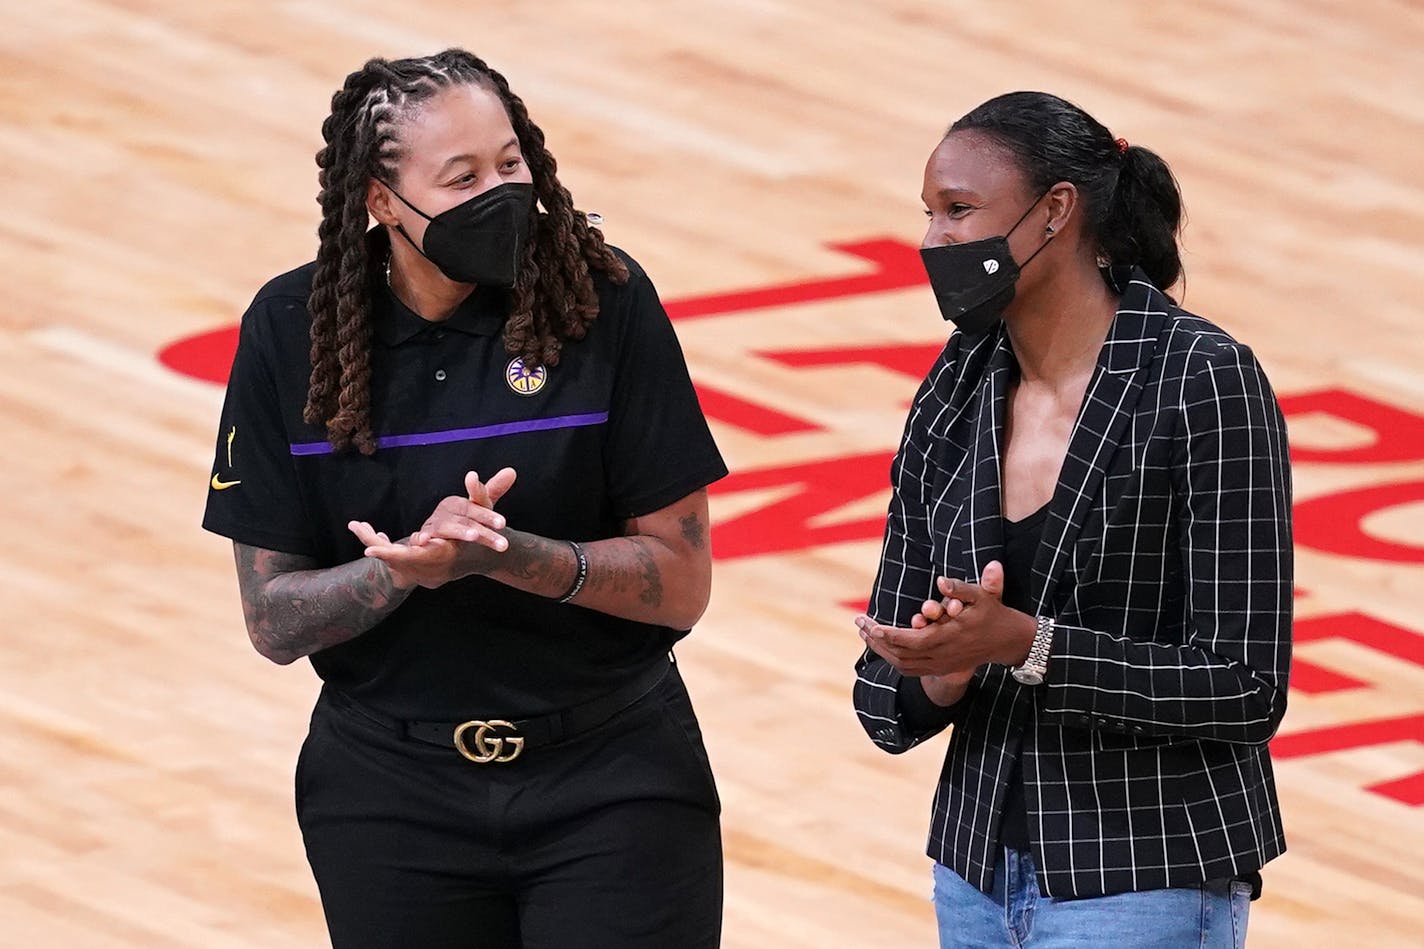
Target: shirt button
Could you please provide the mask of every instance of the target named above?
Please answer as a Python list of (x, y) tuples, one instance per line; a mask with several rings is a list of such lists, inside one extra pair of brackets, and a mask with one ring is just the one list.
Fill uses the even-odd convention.
[(434, 339), (437, 341), (443, 340), (445, 336), (444, 330), (436, 330), (434, 333)]
[(447, 377), (447, 372), (443, 369), (439, 369), (435, 372), (434, 377), (436, 381), (444, 381)]

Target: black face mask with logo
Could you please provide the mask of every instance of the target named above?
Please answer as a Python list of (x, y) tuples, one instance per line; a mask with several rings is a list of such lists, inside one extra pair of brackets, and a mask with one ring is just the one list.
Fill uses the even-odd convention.
[(967, 335), (980, 334), (994, 327), (1014, 296), (1016, 283), (1022, 269), (1048, 244), (1048, 239), (1021, 265), (1014, 262), (1007, 239), (1043, 198), (1041, 194), (1004, 235), (975, 241), (921, 249), (921, 257), (943, 318), (954, 323), (959, 330)]
[(401, 225), (396, 228), (415, 249), (432, 262), (451, 280), (462, 283), (507, 287), (514, 286), (523, 249), (528, 239), (534, 200), (533, 185), (528, 183), (509, 182), (490, 189), (433, 217), (424, 213), (387, 184), (393, 194), (428, 222), (421, 246), (416, 244)]

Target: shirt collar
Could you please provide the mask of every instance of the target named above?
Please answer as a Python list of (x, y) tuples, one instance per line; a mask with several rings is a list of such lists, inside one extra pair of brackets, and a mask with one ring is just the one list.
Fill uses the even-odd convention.
[(508, 312), (510, 292), (503, 288), (477, 286), (469, 296), (459, 304), (450, 317), (442, 321), (428, 321), (408, 308), (395, 294), (386, 281), (384, 270), (390, 251), (386, 230), (378, 225), (368, 233), (368, 251), (371, 260), (378, 261), (372, 297), (372, 315), (376, 337), (387, 346), (398, 346), (424, 333), (439, 330), (452, 330), (475, 336), (490, 336), (500, 332)]
[(1108, 286), (1123, 299), (1120, 308), (1132, 307), (1136, 308), (1151, 307), (1161, 308), (1165, 305), (1179, 305), (1175, 298), (1155, 286), (1142, 268), (1138, 265), (1109, 264), (1100, 268), (1100, 272)]
[(449, 318), (439, 321), (426, 320), (407, 307), (381, 278), (373, 303), (373, 315), (377, 337), (388, 346), (398, 346), (424, 333), (439, 330), (452, 330), (475, 336), (490, 336), (500, 332), (507, 312), (508, 292), (499, 288), (477, 288), (459, 305)]

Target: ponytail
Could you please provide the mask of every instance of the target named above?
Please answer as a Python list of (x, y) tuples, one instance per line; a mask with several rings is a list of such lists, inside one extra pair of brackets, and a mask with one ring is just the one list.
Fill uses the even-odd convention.
[(1076, 105), (1043, 92), (1015, 92), (996, 97), (975, 108), (952, 125), (948, 132), (976, 130), (1009, 151), (1035, 192), (1042, 193), (1061, 181), (1075, 185), (1084, 204), (1084, 227), (1088, 238), (1096, 243), (1100, 259), (1111, 264), (1141, 267), (1153, 284), (1165, 292), (1183, 277), (1178, 240), (1183, 215), (1181, 195), (1176, 181), (1166, 163), (1152, 151), (1115, 138), (1107, 128)]
[(1181, 194), (1176, 180), (1167, 164), (1155, 152), (1140, 146), (1129, 146), (1121, 158), (1122, 166), (1096, 235), (1102, 254), (1112, 262), (1139, 266), (1157, 288), (1165, 291), (1179, 281), (1183, 271), (1178, 240), (1183, 214)]

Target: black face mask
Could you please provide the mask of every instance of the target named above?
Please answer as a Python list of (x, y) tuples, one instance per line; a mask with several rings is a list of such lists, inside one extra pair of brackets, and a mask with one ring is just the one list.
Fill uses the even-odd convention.
[[(943, 318), (954, 323), (959, 330), (968, 335), (980, 334), (993, 327), (1014, 297), (1015, 285), (1022, 268), (1014, 261), (1007, 239), (1037, 205), (1042, 194), (1004, 235), (975, 241), (921, 249), (922, 260)], [(1046, 241), (1024, 263), (1024, 267), (1047, 245)]]
[(449, 279), (462, 283), (507, 287), (514, 286), (523, 249), (528, 239), (534, 197), (532, 184), (512, 182), (497, 186), (431, 218), (387, 184), (391, 191), (405, 204), (428, 221), (421, 246), (416, 245), (402, 226), (396, 228), (415, 249), (437, 266)]

